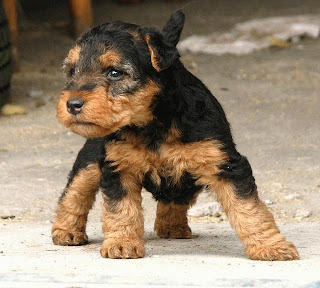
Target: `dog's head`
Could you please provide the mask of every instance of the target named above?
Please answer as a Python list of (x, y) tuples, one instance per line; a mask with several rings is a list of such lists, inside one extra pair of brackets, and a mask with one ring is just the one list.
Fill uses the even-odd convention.
[(164, 73), (180, 57), (176, 47), (184, 24), (184, 15), (180, 10), (172, 14), (168, 22), (162, 30), (148, 27), (140, 27), (136, 25), (119, 22), (104, 24), (94, 27), (79, 38), (64, 61), (64, 68), (67, 79), (65, 88), (62, 92), (57, 109), (58, 120), (74, 132), (88, 138), (105, 136), (129, 125), (143, 126), (153, 119), (152, 106), (155, 96), (159, 94), (161, 89), (160, 73)]

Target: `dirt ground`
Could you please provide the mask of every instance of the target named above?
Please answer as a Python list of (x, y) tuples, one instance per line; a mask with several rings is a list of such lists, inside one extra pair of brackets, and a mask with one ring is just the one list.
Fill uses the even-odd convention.
[[(319, 60), (320, 40), (305, 40), (284, 49), (268, 49), (245, 56), (220, 56), (184, 53), (181, 60), (206, 84), (223, 106), (232, 127), (234, 138), (240, 152), (248, 157), (253, 169), (261, 198), (268, 203), (278, 223), (287, 224), (294, 230), (295, 225), (315, 225), (319, 234), (320, 212), (320, 176), (320, 128), (320, 64)], [(84, 143), (84, 139), (71, 133), (57, 122), (55, 108), (64, 81), (60, 67), (63, 59), (74, 40), (68, 33), (68, 11), (64, 1), (50, 1), (56, 3), (49, 8), (26, 9), (24, 22), (20, 36), (20, 61), (21, 71), (13, 76), (12, 91), (15, 100), (29, 109), (27, 115), (0, 118), (0, 216), (16, 216), (11, 220), (0, 220), (4, 224), (34, 221), (49, 224), (53, 221), (56, 202), (66, 183), (66, 178), (78, 151)], [(186, 24), (182, 39), (192, 34), (208, 34), (229, 29), (236, 23), (250, 19), (270, 16), (297, 15), (320, 12), (319, 0), (301, 2), (297, 0), (271, 1), (244, 1), (209, 1), (194, 2), (185, 8)], [(165, 23), (172, 11), (192, 1), (169, 3), (158, 0), (146, 1), (140, 6), (119, 6), (112, 1), (94, 1), (95, 23), (101, 23), (118, 19), (143, 25), (153, 25), (160, 27)], [(144, 193), (146, 225), (152, 225), (156, 206), (148, 193)], [(90, 221), (99, 222), (100, 206), (98, 202), (90, 215)], [(215, 219), (200, 219), (200, 222), (211, 222)], [(305, 213), (305, 217), (298, 217), (297, 213)]]

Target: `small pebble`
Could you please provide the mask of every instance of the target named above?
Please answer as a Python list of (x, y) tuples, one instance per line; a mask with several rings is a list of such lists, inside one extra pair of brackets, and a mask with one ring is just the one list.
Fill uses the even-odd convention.
[(297, 193), (292, 193), (294, 194), (291, 194), (284, 196), (285, 201), (286, 200), (290, 200), (297, 199), (301, 198), (301, 195)]
[(266, 201), (265, 199), (265, 204), (267, 205), (271, 205), (275, 203), (271, 200), (267, 199)]
[(22, 107), (23, 106), (9, 104), (5, 104), (2, 108), (1, 110), (1, 114), (4, 116), (21, 115), (27, 114), (27, 112), (26, 108)]
[(312, 211), (302, 209), (301, 210), (297, 210), (295, 217), (298, 220), (300, 220), (310, 217), (312, 213), (310, 212)]
[(42, 96), (43, 96), (43, 91), (41, 90), (29, 90), (31, 91), (27, 92), (27, 96), (31, 98), (38, 98)]
[(289, 46), (290, 44), (289, 45), (288, 41), (280, 39), (280, 38), (273, 36), (271, 37), (270, 38), (270, 45), (271, 47), (284, 48)]
[(301, 41), (301, 36), (300, 35), (296, 35), (294, 36), (290, 39), (292, 43), (296, 43), (300, 41)]
[(1, 219), (14, 219), (15, 217), (15, 215), (4, 215), (0, 216)]
[(220, 204), (217, 202), (211, 202), (207, 203), (198, 203), (191, 208), (188, 212), (188, 216), (199, 217), (209, 216), (220, 217), (222, 212), (222, 210)]
[(37, 98), (34, 98), (35, 107), (38, 108), (43, 106), (47, 104), (46, 103), (42, 98), (35, 97)]

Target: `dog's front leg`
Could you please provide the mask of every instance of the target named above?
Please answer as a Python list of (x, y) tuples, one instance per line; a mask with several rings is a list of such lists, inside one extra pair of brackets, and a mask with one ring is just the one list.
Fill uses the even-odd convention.
[(99, 187), (99, 180), (101, 176), (101, 172), (97, 163), (92, 163), (87, 166), (80, 169), (79, 170), (76, 164), (70, 175), (68, 184), (59, 200), (59, 205), (55, 222), (52, 228), (52, 239), (55, 245), (82, 245), (88, 243), (88, 238), (85, 232), (88, 214), (94, 202), (96, 193)]
[(117, 201), (104, 196), (102, 221), (103, 231), (105, 235), (101, 250), (102, 257), (111, 258), (120, 258), (124, 259), (135, 258), (141, 258), (145, 256), (144, 241), (142, 238), (144, 229), (141, 202), (141, 193), (137, 191), (131, 191), (122, 199)]
[(141, 202), (142, 202), (141, 187), (133, 176), (123, 171), (119, 173), (115, 172), (110, 163), (106, 163), (103, 169), (103, 174), (100, 183), (103, 194), (103, 206), (102, 227), (105, 235), (101, 250), (102, 257), (111, 258), (120, 258), (124, 259), (133, 258), (141, 258), (145, 256), (144, 241), (142, 238), (144, 231), (144, 223)]

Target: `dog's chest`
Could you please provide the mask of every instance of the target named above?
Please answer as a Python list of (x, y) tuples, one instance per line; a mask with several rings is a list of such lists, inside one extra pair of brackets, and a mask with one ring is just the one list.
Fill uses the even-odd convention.
[(183, 155), (181, 148), (170, 145), (164, 145), (159, 149), (155, 151), (146, 149), (144, 145), (139, 145), (138, 143), (119, 142), (107, 148), (107, 155), (106, 160), (111, 161), (117, 166), (117, 170), (122, 170), (134, 175), (138, 181), (142, 184), (145, 189), (152, 193), (155, 199), (167, 204), (173, 201), (178, 204), (187, 204), (202, 187), (196, 184), (196, 179), (191, 175), (187, 164), (188, 162)]
[(128, 133), (122, 136), (119, 140), (110, 142), (106, 145), (106, 161), (110, 162), (115, 167), (115, 172), (119, 172), (123, 175), (128, 175), (130, 179), (135, 179), (154, 195), (155, 199), (159, 200), (165, 203), (173, 201), (179, 204), (186, 204), (193, 198), (196, 192), (200, 190), (208, 178), (218, 174), (221, 166), (227, 159), (226, 153), (221, 150), (222, 144), (218, 141), (207, 139), (195, 142), (189, 142), (187, 143), (180, 141), (179, 137), (174, 137), (174, 133), (170, 134), (157, 149), (148, 149), (144, 138), (133, 135)]
[(143, 187), (148, 191), (152, 193), (154, 198), (158, 201), (160, 201), (166, 204), (173, 202), (177, 204), (188, 204), (194, 196), (202, 187), (198, 185), (196, 185), (195, 180), (188, 172), (184, 173), (177, 181), (170, 176), (160, 176), (158, 181), (155, 181), (149, 172), (145, 174), (142, 182)]

